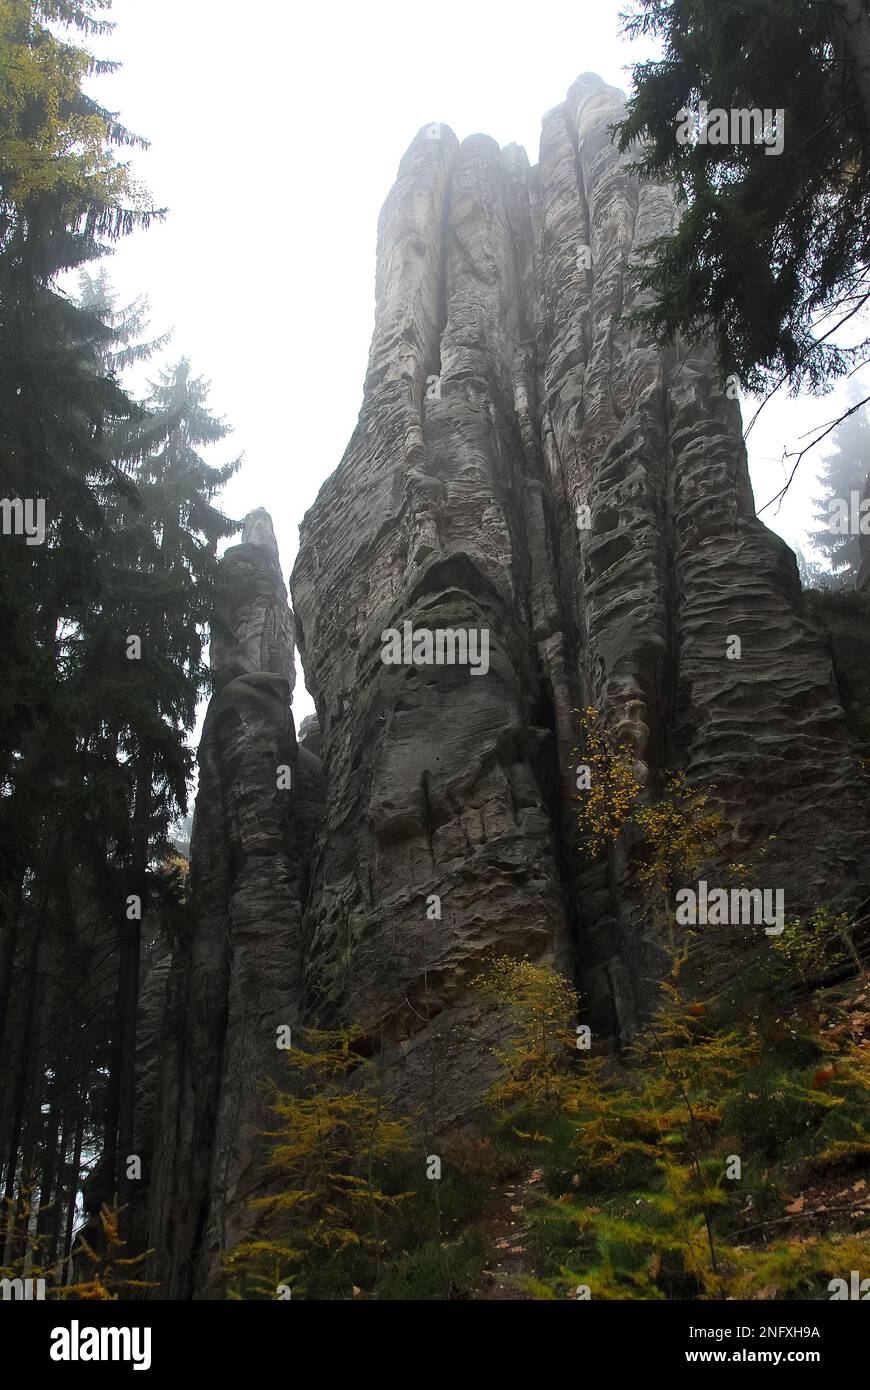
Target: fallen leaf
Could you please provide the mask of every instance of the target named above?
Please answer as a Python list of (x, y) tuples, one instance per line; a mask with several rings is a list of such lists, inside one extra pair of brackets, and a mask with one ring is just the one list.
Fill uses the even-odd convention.
[(805, 1200), (803, 1197), (799, 1197), (789, 1205), (785, 1207), (785, 1213), (794, 1214), (800, 1213), (804, 1210)]
[(531, 1174), (528, 1179), (528, 1183), (537, 1183), (543, 1178), (544, 1172), (543, 1168), (536, 1168)]
[(517, 1213), (522, 1211), (524, 1208), (520, 1205), (511, 1205), (509, 1210), (513, 1213)]
[(852, 1185), (852, 1191), (855, 1192), (863, 1191), (866, 1187), (866, 1180), (862, 1179)]

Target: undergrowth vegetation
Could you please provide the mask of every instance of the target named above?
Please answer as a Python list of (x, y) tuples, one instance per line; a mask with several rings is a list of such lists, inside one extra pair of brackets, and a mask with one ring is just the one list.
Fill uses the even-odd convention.
[[(815, 1008), (758, 1011), (748, 1028), (720, 1014), (715, 1000), (699, 1002), (686, 995), (678, 967), (663, 989), (661, 1005), (622, 1066), (609, 1059), (568, 1060), (550, 1082), (550, 1100), (542, 1105), (536, 1084), (526, 1088), (527, 1067), (517, 1054), (509, 1063), (513, 1081), (510, 1104), (496, 1104), (496, 1134), (543, 1171), (545, 1191), (529, 1213), (533, 1272), (520, 1283), (533, 1297), (662, 1298), (826, 1298), (828, 1280), (870, 1266), (867, 1187), (860, 1173), (870, 1153), (870, 1050), (850, 1036), (845, 1011), (837, 1029), (834, 1006), (824, 1028)], [(838, 1197), (814, 1203), (799, 1195), (823, 1179)]]

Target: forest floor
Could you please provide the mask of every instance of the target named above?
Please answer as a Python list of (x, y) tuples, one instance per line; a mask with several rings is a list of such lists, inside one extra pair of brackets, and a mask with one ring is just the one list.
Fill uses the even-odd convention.
[(500, 1200), (484, 1224), (484, 1231), (491, 1251), (487, 1268), (483, 1269), (480, 1288), (474, 1296), (477, 1301), (528, 1301), (532, 1296), (521, 1288), (522, 1277), (534, 1277), (535, 1269), (527, 1244), (531, 1231), (526, 1216), (529, 1207), (537, 1202), (539, 1184), (543, 1176), (543, 1169), (537, 1168), (530, 1172), (527, 1179), (504, 1186)]

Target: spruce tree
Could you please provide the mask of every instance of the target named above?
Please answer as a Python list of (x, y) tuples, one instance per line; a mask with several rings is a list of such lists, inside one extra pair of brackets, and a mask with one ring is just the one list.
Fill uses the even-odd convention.
[(203, 656), (206, 628), (212, 617), (218, 542), (239, 528), (214, 505), (215, 496), (238, 467), (238, 460), (213, 468), (200, 451), (226, 437), (229, 428), (208, 411), (208, 384), (193, 375), (185, 358), (159, 376), (147, 404), (146, 433), (158, 442), (130, 471), (136, 493), (107, 502), (108, 533), (97, 564), (101, 587), (100, 605), (82, 616), (72, 654), (74, 694), (84, 707), (93, 688), (101, 691), (102, 719), (89, 745), (93, 773), (113, 788), (91, 843), (104, 845), (111, 861), (106, 872), (107, 907), (118, 927), (118, 1002), (107, 1105), (101, 1200), (127, 1194), (126, 1158), (132, 1152), (135, 1084), (134, 1069), (142, 922), (154, 869), (171, 850), (168, 834), (173, 820), (187, 812), (187, 793), (194, 757), (186, 738), (194, 726), (198, 701), (209, 685)]
[[(660, 339), (714, 333), (723, 374), (735, 373), (746, 388), (760, 391), (786, 378), (792, 388), (821, 389), (868, 357), (870, 342), (862, 334), (858, 314), (870, 294), (867, 272), (870, 217), (870, 73), (865, 62), (870, 46), (870, 17), (865, 0), (831, 0), (823, 5), (794, 0), (640, 0), (626, 24), (627, 35), (660, 38), (665, 56), (633, 67), (635, 87), (626, 118), (616, 126), (622, 150), (641, 142), (638, 167), (645, 177), (674, 186), (685, 210), (675, 234), (653, 242), (639, 282), (656, 298), (640, 316)], [(712, 108), (784, 111), (784, 138), (780, 154), (770, 155), (762, 143), (679, 142), (677, 132), (683, 111), (698, 112), (702, 99)], [(839, 322), (856, 337), (850, 344), (834, 329)]]
[[(102, 496), (132, 491), (126, 470), (107, 443), (118, 425), (141, 413), (112, 375), (103, 370), (100, 353), (109, 331), (96, 315), (77, 307), (59, 290), (59, 276), (102, 256), (116, 239), (155, 215), (116, 152), (138, 142), (82, 89), (83, 77), (101, 66), (78, 40), (104, 32), (103, 5), (84, 0), (3, 0), (0, 4), (0, 420), (0, 497), (44, 506), (45, 533), (31, 546), (23, 535), (4, 535), (0, 541), (0, 623), (5, 659), (0, 714), (0, 830), (5, 852), (0, 874), (0, 1122), (7, 1193), (13, 1190), (20, 1158), (33, 1150), (27, 1127), (40, 1113), (34, 1098), (46, 1075), (39, 1012), (49, 940), (64, 885), (63, 866), (74, 852), (77, 802), (75, 771), (80, 742), (67, 700), (68, 642), (79, 616), (95, 601), (96, 563), (105, 526)], [(15, 965), (21, 973), (15, 993), (15, 1036), (7, 1024)]]
[(850, 508), (850, 493), (856, 492), (861, 495), (864, 480), (870, 467), (870, 426), (864, 409), (844, 420), (833, 437), (834, 448), (824, 461), (820, 477), (825, 491), (822, 496), (815, 499), (820, 508), (816, 518), (824, 525), (811, 534), (815, 546), (824, 552), (833, 570), (844, 579), (856, 579), (860, 565), (860, 540), (858, 534), (839, 534), (828, 525), (830, 499), (840, 499)]

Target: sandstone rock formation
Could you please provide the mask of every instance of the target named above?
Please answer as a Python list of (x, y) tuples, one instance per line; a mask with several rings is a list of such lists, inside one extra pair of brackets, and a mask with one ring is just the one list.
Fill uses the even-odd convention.
[[(639, 773), (654, 795), (668, 769), (685, 768), (692, 782), (716, 786), (740, 855), (775, 829), (764, 883), (785, 888), (787, 912), (799, 912), (867, 877), (867, 801), (826, 642), (803, 618), (794, 556), (755, 516), (737, 403), (722, 393), (708, 351), (684, 345), (664, 353), (646, 341), (621, 317), (638, 305), (629, 272), (642, 244), (672, 228), (676, 211), (667, 189), (638, 184), (610, 140), (608, 126), (622, 111), (622, 94), (586, 74), (544, 119), (539, 164), (531, 169), (523, 151), (478, 135), (459, 143), (447, 126), (424, 126), (407, 151), (379, 222), (375, 326), (359, 423), (343, 459), (305, 519), (291, 587), (300, 649), (319, 713), (328, 801), (306, 930), (306, 976), (313, 995), (358, 1020), (409, 1069), (466, 1015), (468, 981), (494, 950), (573, 960), (599, 1036), (629, 1036), (660, 963), (655, 935), (638, 915), (620, 855), (593, 865), (578, 856), (573, 798), (578, 707), (594, 704), (633, 746)], [(451, 666), (384, 666), (380, 634), (410, 619), (415, 626), (487, 627), (492, 651), (485, 678)], [(441, 922), (426, 920), (429, 894), (443, 902)], [(591, 529), (578, 529), (578, 505), (590, 507)], [(741, 638), (741, 659), (726, 658), (730, 636)]]
[[(276, 1029), (297, 1022), (301, 995), (301, 923), (320, 793), (319, 759), (297, 750), (290, 707), (294, 682), (293, 631), (270, 518), (261, 510), (246, 518), (242, 543), (227, 550), (221, 566), (222, 620), (213, 633), (211, 658), (215, 685), (199, 748), (200, 779), (191, 845), (192, 936), (175, 951), (167, 988), (149, 1203), (148, 1243), (155, 1250), (154, 1277), (161, 1279), (163, 1297), (183, 1297), (206, 1290), (220, 1275), (219, 1256), (245, 1233), (250, 1217), (247, 1206), (257, 1181), (259, 1135), (268, 1109), (261, 1085), (267, 1077), (284, 1080)], [(279, 768), (291, 769), (292, 787), (278, 788)]]
[[(645, 916), (622, 848), (594, 862), (581, 852), (576, 822), (577, 710), (593, 704), (631, 746), (639, 779), (654, 798), (669, 770), (685, 769), (691, 784), (713, 786), (743, 858), (770, 835), (763, 886), (784, 889), (788, 914), (869, 892), (867, 795), (825, 628), (805, 614), (793, 553), (755, 518), (738, 406), (719, 387), (708, 351), (684, 345), (661, 352), (623, 319), (638, 303), (629, 272), (642, 244), (673, 227), (674, 205), (666, 189), (639, 185), (608, 137), (622, 94), (586, 74), (544, 119), (539, 164), (478, 134), (460, 143), (446, 126), (424, 126), (407, 151), (379, 222), (375, 326), (358, 425), (343, 458), (304, 520), (292, 582), (296, 637), (318, 713), (296, 743), (290, 711), (293, 630), (268, 517), (255, 512), (223, 562), (225, 626), (212, 641), (216, 683), (199, 754), (201, 777), (192, 844), (193, 933), (172, 960), (165, 1008), (149, 1230), (167, 1297), (208, 1292), (218, 1278), (220, 1256), (246, 1229), (245, 1203), (256, 1181), (256, 1131), (266, 1115), (256, 1082), (276, 1071), (275, 1025), (305, 1019), (357, 1022), (397, 1092), (424, 1107), (435, 1130), (475, 1104), (489, 1067), (471, 982), (494, 953), (551, 960), (576, 979), (598, 1047), (617, 1047), (636, 1031), (664, 959), (657, 929)], [(489, 666), (384, 664), (384, 631), (487, 630)], [(293, 791), (276, 790), (276, 767), (293, 767)]]

